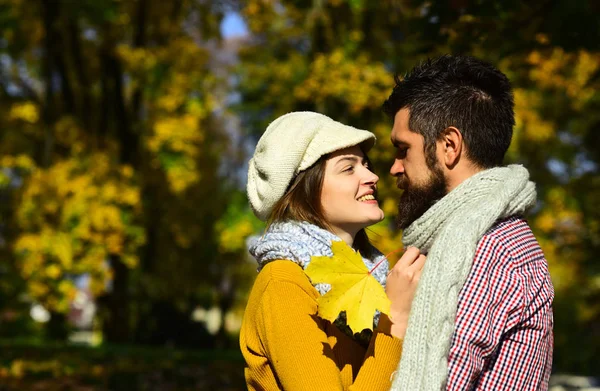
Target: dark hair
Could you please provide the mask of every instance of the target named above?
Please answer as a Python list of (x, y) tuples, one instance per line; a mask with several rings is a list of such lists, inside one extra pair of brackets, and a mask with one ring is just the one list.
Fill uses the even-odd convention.
[[(305, 221), (327, 230), (332, 231), (331, 227), (327, 221), (322, 207), (321, 198), (322, 191), (325, 175), (325, 166), (329, 155), (324, 155), (317, 162), (307, 169), (299, 173), (292, 181), (283, 197), (277, 202), (272, 211), (268, 221), (268, 225), (278, 222), (289, 221)], [(364, 229), (360, 229), (354, 238), (353, 247), (361, 252), (362, 255), (369, 256), (372, 250), (372, 246)], [(365, 154), (365, 160), (369, 163), (368, 159)]]
[(434, 59), (430, 59), (416, 66), (402, 78), (395, 76), (396, 87), (383, 106), (384, 112), (393, 119), (399, 110), (406, 108), (410, 109), (409, 124), (410, 130), (424, 137), (426, 155), (435, 154), (435, 143), (447, 127), (453, 126), (460, 130), (466, 146), (466, 156), (478, 166), (485, 168), (501, 165), (505, 154), (510, 144), (514, 125), (514, 100), (511, 86), (507, 77), (492, 65), (474, 57), (445, 55)]

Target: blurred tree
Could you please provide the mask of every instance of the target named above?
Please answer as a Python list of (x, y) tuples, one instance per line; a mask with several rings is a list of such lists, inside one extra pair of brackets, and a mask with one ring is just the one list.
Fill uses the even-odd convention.
[[(403, 72), (425, 58), (445, 53), (471, 54), (495, 63), (511, 78), (515, 89), (517, 125), (507, 161), (525, 163), (538, 185), (539, 206), (532, 213), (531, 223), (547, 256), (556, 290), (555, 313), (555, 370), (592, 374), (600, 351), (599, 267), (595, 259), (599, 244), (599, 143), (600, 24), (598, 3), (590, 0), (533, 3), (465, 0), (436, 2), (392, 0), (372, 2), (362, 0), (284, 1), (248, 0), (241, 11), (251, 32), (249, 44), (242, 49), (238, 84), (243, 96), (239, 108), (249, 135), (256, 140), (272, 119), (286, 112), (296, 110), (316, 110), (343, 122), (375, 131), (380, 141), (370, 156), (381, 173), (380, 194), (386, 216), (394, 216), (397, 195), (390, 177), (385, 175), (393, 156), (388, 140), (391, 124), (380, 112), (381, 105), (391, 91), (394, 72)], [(386, 252), (400, 245), (399, 235), (390, 218), (371, 229), (374, 243)]]
[[(148, 341), (165, 342), (177, 336), (178, 330), (159, 330), (157, 325), (170, 323), (156, 317), (169, 316), (175, 311), (188, 320), (195, 306), (202, 302), (216, 281), (211, 279), (227, 260), (220, 257), (218, 233), (212, 227), (225, 211), (233, 183), (222, 169), (222, 161), (238, 154), (228, 143), (223, 105), (229, 94), (227, 75), (213, 55), (222, 45), (219, 24), (230, 3), (201, 0), (178, 0), (173, 2), (88, 0), (75, 3), (66, 1), (34, 2), (3, 0), (0, 4), (0, 103), (1, 119), (0, 142), (2, 196), (11, 201), (3, 211), (2, 236), (22, 277), (26, 280), (28, 295), (51, 311), (54, 320), (62, 321), (74, 294), (76, 277), (88, 274), (92, 291), (98, 297), (105, 339), (114, 342)], [(155, 310), (167, 303), (171, 310)]]

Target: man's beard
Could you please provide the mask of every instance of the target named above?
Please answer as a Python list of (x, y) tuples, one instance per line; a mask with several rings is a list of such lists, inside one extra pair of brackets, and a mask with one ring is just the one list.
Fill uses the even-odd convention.
[[(445, 196), (447, 192), (447, 182), (442, 171), (438, 166), (434, 166), (431, 170), (430, 177), (425, 185), (415, 186), (408, 182), (398, 204), (398, 214), (396, 220), (398, 228), (404, 229), (411, 225), (416, 220), (420, 217), (432, 206), (439, 200)], [(401, 179), (406, 180), (406, 177)]]

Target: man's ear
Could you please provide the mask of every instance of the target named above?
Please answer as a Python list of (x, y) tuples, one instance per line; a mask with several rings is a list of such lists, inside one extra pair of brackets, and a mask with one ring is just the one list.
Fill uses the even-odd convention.
[(453, 168), (460, 160), (464, 151), (463, 138), (459, 129), (455, 127), (451, 126), (445, 129), (441, 136), (440, 141), (443, 153), (441, 157), (443, 163), (449, 168)]

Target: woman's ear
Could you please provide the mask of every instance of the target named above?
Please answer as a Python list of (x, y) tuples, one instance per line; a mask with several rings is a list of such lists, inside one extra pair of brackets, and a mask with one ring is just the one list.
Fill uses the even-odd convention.
[(451, 126), (446, 128), (442, 134), (440, 141), (442, 148), (443, 155), (441, 157), (444, 164), (450, 169), (454, 167), (460, 160), (461, 156), (463, 152), (463, 138), (461, 133), (459, 129), (453, 126)]

